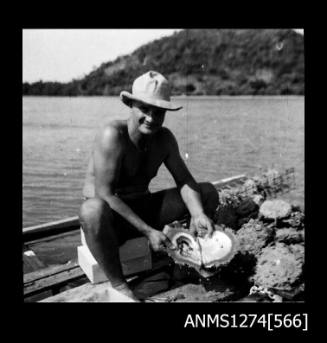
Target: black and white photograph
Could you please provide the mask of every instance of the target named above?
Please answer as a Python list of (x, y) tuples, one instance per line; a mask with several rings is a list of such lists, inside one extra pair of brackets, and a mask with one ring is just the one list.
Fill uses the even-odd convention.
[[(304, 28), (267, 28), (124, 28), (117, 29), (22, 28), (22, 249), (24, 303), (63, 303), (305, 303), (305, 127), (305, 87)], [(185, 325), (197, 325), (190, 316)]]

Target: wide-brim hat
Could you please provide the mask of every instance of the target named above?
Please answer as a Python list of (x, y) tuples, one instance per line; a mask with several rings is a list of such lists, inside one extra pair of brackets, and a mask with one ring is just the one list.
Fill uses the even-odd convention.
[(164, 76), (157, 72), (153, 71), (149, 71), (136, 79), (133, 84), (132, 89), (132, 93), (126, 92), (128, 91), (123, 91), (120, 93), (120, 97), (124, 104), (125, 104), (131, 108), (133, 100), (139, 101), (143, 103), (165, 109), (169, 111), (176, 111), (182, 108), (182, 106), (178, 106), (172, 103), (170, 99), (170, 88), (169, 84), (167, 80)]

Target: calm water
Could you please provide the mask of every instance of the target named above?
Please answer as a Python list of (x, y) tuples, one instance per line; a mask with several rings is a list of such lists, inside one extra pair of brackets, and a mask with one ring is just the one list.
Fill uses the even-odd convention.
[[(252, 176), (267, 168), (274, 167), (280, 170), (290, 167), (296, 167), (296, 188), (290, 195), (290, 199), (298, 202), (303, 205), (304, 199), (304, 97), (199, 97), (187, 98), (183, 97), (175, 100), (185, 108), (177, 112), (167, 112), (165, 125), (174, 132), (178, 140), (181, 153), (197, 181), (212, 181), (242, 173)], [(119, 119), (127, 119), (130, 109), (121, 103), (118, 97), (80, 97), (76, 98), (60, 97), (23, 97), (23, 226), (25, 227), (76, 215), (81, 201), (83, 181), (92, 143), (97, 129), (106, 118)], [(166, 187), (174, 186), (174, 181), (163, 166), (149, 189), (156, 190)]]

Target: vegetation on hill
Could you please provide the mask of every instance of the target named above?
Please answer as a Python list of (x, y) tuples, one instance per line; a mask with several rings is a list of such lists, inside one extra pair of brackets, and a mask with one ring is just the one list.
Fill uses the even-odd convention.
[(23, 95), (65, 95), (69, 96), (88, 95), (117, 95), (123, 90), (131, 91), (131, 86), (134, 79), (146, 71), (153, 70), (159, 71), (171, 81), (173, 95), (253, 95), (304, 94), (304, 37), (290, 29), (188, 29), (177, 32), (170, 36), (159, 39), (142, 46), (129, 55), (119, 57), (115, 60), (105, 63), (81, 79), (72, 81), (68, 83), (48, 82), (23, 83)]

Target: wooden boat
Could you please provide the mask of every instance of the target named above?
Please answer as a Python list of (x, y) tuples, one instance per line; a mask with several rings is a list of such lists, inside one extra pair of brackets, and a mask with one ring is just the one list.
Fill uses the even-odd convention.
[[(77, 246), (81, 245), (80, 226), (78, 217), (74, 216), (69, 218), (23, 229), (23, 251), (24, 273), (24, 298), (25, 302), (31, 302), (49, 299), (55, 295), (75, 288), (82, 287), (89, 290), (103, 287), (100, 285), (91, 285), (88, 279), (78, 264), (77, 259)], [(170, 262), (168, 257), (158, 256), (154, 255), (151, 271), (143, 272), (130, 275), (127, 280), (131, 282), (136, 279), (145, 277), (154, 273), (159, 273), (164, 268), (168, 266)], [(241, 185), (249, 178), (243, 174), (212, 182), (217, 190)]]

